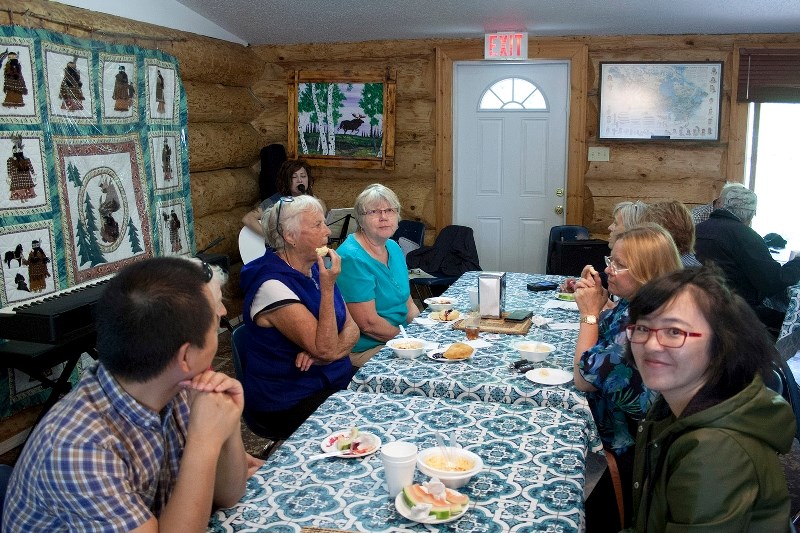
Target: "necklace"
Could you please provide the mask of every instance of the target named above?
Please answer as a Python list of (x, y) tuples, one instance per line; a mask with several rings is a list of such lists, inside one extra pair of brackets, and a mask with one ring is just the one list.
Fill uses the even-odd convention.
[(306, 277), (311, 280), (317, 289), (320, 290), (320, 287), (317, 281), (313, 278), (313, 274), (310, 269), (308, 274), (305, 274), (291, 264), (288, 253), (284, 248), (283, 255), (278, 254), (285, 263), (293, 269), (302, 274)]

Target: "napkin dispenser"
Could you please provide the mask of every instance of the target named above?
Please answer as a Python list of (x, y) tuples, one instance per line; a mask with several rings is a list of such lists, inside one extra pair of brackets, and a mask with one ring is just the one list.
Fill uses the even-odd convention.
[(506, 272), (483, 272), (479, 275), (478, 286), (478, 297), (479, 309), (481, 317), (490, 318), (501, 318), (505, 305)]

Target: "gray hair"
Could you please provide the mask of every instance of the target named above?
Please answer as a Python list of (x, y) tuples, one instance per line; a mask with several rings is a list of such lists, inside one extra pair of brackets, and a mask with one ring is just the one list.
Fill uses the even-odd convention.
[(369, 208), (381, 202), (385, 202), (398, 211), (398, 222), (400, 219), (400, 214), (401, 205), (397, 196), (390, 188), (378, 183), (370, 185), (363, 190), (356, 199), (354, 206), (354, 215), (358, 223), (359, 227), (363, 227), (364, 219)]
[(620, 213), (623, 225), (626, 231), (640, 224), (642, 220), (642, 217), (648, 208), (648, 204), (638, 200), (634, 202), (628, 201), (621, 202), (616, 205), (612, 213), (612, 217), (616, 217), (617, 213)]
[(749, 224), (755, 214), (757, 205), (757, 195), (747, 187), (743, 186), (724, 188), (720, 201), (721, 207), (732, 213), (744, 223)]
[(290, 197), (284, 197), (274, 204), (262, 217), (261, 222), (266, 242), (275, 250), (281, 251), (286, 248), (285, 235), (296, 236), (300, 230), (300, 215), (305, 212), (316, 212), (324, 214), (323, 206), (316, 197), (305, 195)]

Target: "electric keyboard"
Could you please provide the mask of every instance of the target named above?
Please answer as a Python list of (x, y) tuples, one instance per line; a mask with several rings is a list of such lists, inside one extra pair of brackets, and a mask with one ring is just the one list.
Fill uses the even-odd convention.
[(48, 293), (34, 299), (12, 304), (0, 309), (0, 338), (48, 344), (58, 344), (77, 335), (83, 334), (94, 329), (94, 307), (105, 287), (105, 283), (115, 275), (111, 274), (59, 291)]

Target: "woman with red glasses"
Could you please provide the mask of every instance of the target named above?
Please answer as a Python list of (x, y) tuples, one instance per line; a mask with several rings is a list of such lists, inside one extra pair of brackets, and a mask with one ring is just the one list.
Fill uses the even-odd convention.
[[(629, 525), (632, 507), (631, 494), (633, 455), (637, 423), (644, 418), (654, 396), (642, 383), (640, 375), (625, 357), (628, 340), (624, 331), (628, 321), (629, 301), (647, 281), (681, 268), (678, 252), (670, 235), (662, 227), (652, 224), (629, 229), (620, 234), (615, 241), (610, 256), (606, 258), (608, 282), (608, 291), (603, 288), (599, 274), (589, 267), (584, 269), (585, 275), (576, 282), (575, 298), (581, 317), (574, 361), (574, 380), (576, 388), (588, 393), (587, 398), (609, 461), (617, 466), (621, 490), (615, 491), (611, 472), (607, 470), (586, 502), (587, 531), (591, 533), (602, 531), (616, 531)], [(615, 500), (615, 495), (624, 498), (624, 524), (614, 523), (619, 514), (611, 510), (620, 503)]]
[(629, 350), (646, 386), (660, 394), (637, 433), (633, 493), (636, 531), (708, 530), (721, 531), (788, 531), (790, 504), (783, 468), (776, 454), (790, 451), (796, 423), (791, 408), (780, 395), (765, 386), (763, 376), (772, 377), (772, 362), (777, 355), (769, 335), (747, 303), (728, 288), (718, 270), (706, 267), (675, 272), (644, 285), (630, 303), (630, 324), (626, 330), (630, 342)]

